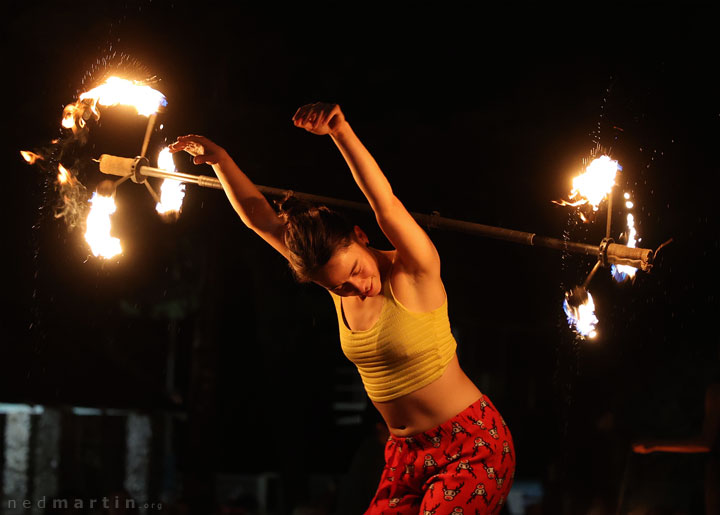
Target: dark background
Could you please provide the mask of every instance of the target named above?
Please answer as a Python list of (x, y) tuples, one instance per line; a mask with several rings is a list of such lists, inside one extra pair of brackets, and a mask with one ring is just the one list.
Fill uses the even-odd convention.
[[(594, 224), (580, 224), (570, 210), (550, 203), (568, 195), (571, 178), (598, 144), (623, 165), (619, 186), (633, 195), (640, 246), (654, 249), (671, 237), (650, 274), (639, 273), (634, 284), (615, 285), (605, 271), (592, 280), (601, 336), (594, 342), (576, 341), (565, 322), (561, 306), (564, 290), (582, 282), (593, 263), (585, 258), (444, 231), (428, 231), (441, 254), (451, 319), (463, 368), (497, 404), (514, 434), (518, 455), (518, 478), (544, 483), (546, 513), (557, 513), (563, 498), (585, 507), (595, 494), (614, 507), (631, 440), (645, 436), (688, 436), (700, 428), (704, 387), (718, 377), (716, 176), (719, 117), (717, 51), (711, 10), (701, 4), (678, 9), (658, 4), (600, 6), (590, 12), (541, 8), (476, 9), (447, 2), (426, 9), (410, 3), (398, 10), (357, 3), (345, 8), (308, 4), (301, 9), (241, 3), (129, 2), (9, 2), (3, 17), (5, 87), (3, 289), (0, 402), (180, 410), (190, 414), (188, 436), (178, 444), (181, 465), (207, 474), (279, 471), (288, 482), (288, 506), (309, 496), (303, 480), (314, 473), (344, 474), (362, 437), (363, 426), (334, 426), (338, 383), (356, 383), (338, 344), (336, 322), (329, 297), (318, 287), (296, 284), (282, 258), (244, 227), (221, 192), (189, 186), (183, 213), (175, 224), (161, 222), (145, 189), (128, 182), (118, 189), (115, 231), (126, 247), (123, 256), (104, 262), (91, 256), (80, 233), (53, 216), (58, 200), (53, 174), (23, 163), (20, 149), (40, 151), (59, 135), (62, 109), (120, 63), (123, 69), (156, 76), (169, 104), (151, 144), (150, 155), (182, 133), (203, 133), (225, 147), (255, 183), (354, 200), (363, 200), (333, 143), (294, 128), (289, 119), (300, 105), (318, 100), (337, 102), (410, 210), (559, 237), (596, 244), (604, 234), (604, 212)], [(89, 160), (102, 154), (137, 155), (147, 120), (108, 109), (75, 156), (81, 160), (80, 178), (90, 191), (103, 178)], [(177, 346), (177, 395), (174, 400), (165, 391), (165, 362), (170, 340)], [(635, 468), (678, 469), (668, 458), (635, 458)], [(379, 248), (387, 245), (370, 216), (354, 214)], [(682, 464), (687, 482), (702, 482), (702, 459)], [(181, 157), (177, 168), (190, 173), (212, 174)], [(617, 209), (613, 234), (619, 237), (624, 210)]]

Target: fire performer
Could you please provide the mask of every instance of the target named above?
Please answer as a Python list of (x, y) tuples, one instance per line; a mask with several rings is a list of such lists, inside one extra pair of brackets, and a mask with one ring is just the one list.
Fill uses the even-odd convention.
[(388, 426), (390, 435), (385, 448), (385, 463), (378, 490), (365, 514), (418, 513), (498, 513), (505, 502), (514, 477), (515, 453), (509, 428), (489, 399), (477, 388), (460, 367), (456, 353), (456, 341), (451, 334), (439, 255), (433, 243), (395, 195), (376, 161), (354, 133), (338, 104), (315, 103), (301, 107), (292, 118), (295, 125), (313, 134), (330, 136), (347, 162), (355, 180), (372, 207), (379, 225), (395, 249), (382, 250), (371, 247), (366, 232), (326, 206), (312, 206), (290, 196), (279, 204), (279, 215), (223, 148), (199, 135), (182, 136), (170, 147), (173, 152), (184, 150), (193, 155), (195, 164), (211, 164), (242, 221), (287, 259), (299, 282), (313, 282), (329, 290), (338, 316), (341, 347), (348, 358), (357, 366), (368, 395)]

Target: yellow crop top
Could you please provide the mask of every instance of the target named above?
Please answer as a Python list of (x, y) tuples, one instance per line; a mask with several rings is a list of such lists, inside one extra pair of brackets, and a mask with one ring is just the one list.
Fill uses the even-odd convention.
[(440, 378), (455, 354), (457, 344), (450, 330), (446, 299), (443, 305), (429, 312), (421, 313), (408, 311), (395, 297), (388, 278), (383, 284), (381, 294), (385, 298), (379, 318), (373, 327), (367, 330), (357, 331), (350, 330), (343, 317), (341, 297), (331, 292), (338, 318), (341, 346), (346, 357), (356, 365), (370, 399), (377, 402), (389, 401), (417, 390)]

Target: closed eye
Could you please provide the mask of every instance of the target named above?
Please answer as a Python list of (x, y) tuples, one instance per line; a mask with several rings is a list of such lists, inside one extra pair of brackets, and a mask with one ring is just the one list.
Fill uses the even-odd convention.
[(347, 290), (346, 289), (347, 284), (345, 283), (342, 284), (330, 290), (331, 291), (337, 294), (339, 294)]

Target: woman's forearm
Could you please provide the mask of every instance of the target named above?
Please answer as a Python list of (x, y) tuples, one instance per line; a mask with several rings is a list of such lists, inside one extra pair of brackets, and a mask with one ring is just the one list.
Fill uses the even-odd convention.
[[(317, 102), (300, 107), (292, 118), (295, 125), (317, 135), (330, 135), (346, 161), (356, 182), (372, 207), (380, 228), (397, 251), (397, 257), (407, 272), (418, 278), (426, 277), (432, 280), (439, 279), (440, 263), (438, 253), (430, 239), (399, 200), (394, 194), (389, 182), (370, 153), (356, 136), (338, 105)], [(438, 281), (434, 282), (436, 286), (442, 284)]]
[(225, 192), (233, 207), (245, 224), (253, 230), (268, 230), (277, 226), (281, 223), (277, 215), (264, 196), (227, 153), (212, 166)]
[(375, 160), (356, 135), (347, 121), (343, 121), (337, 129), (329, 133), (346, 161), (356, 182), (366, 197), (377, 216), (382, 216), (384, 212), (391, 210), (394, 206), (394, 194), (390, 184)]

